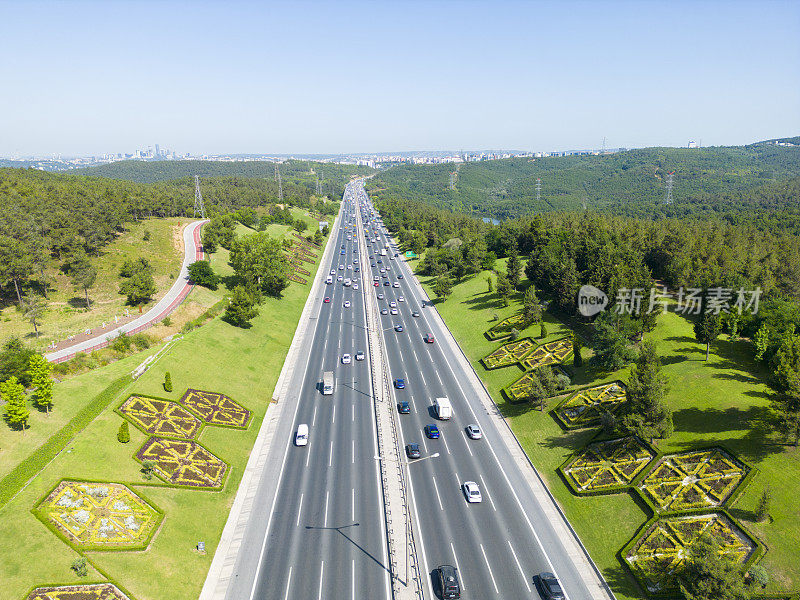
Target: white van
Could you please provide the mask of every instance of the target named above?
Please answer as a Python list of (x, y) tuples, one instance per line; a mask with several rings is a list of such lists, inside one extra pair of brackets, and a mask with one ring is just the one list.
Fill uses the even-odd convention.
[(441, 398), (435, 398), (434, 405), (437, 416), (440, 420), (448, 420), (452, 418), (453, 412), (452, 406), (448, 398), (445, 397)]
[(326, 284), (332, 284), (333, 280), (333, 279), (332, 275), (328, 275), (326, 278)]
[(295, 437), (295, 446), (306, 446), (308, 443), (309, 429), (307, 424), (299, 424), (297, 430)]

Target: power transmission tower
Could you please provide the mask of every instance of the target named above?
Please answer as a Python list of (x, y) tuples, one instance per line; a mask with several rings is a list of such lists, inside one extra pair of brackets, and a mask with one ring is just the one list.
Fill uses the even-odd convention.
[(666, 190), (664, 204), (668, 205), (672, 204), (672, 197), (673, 179), (674, 171), (667, 173)]
[(201, 218), (205, 219), (206, 217), (204, 205), (199, 182), (199, 176), (195, 176), (195, 193), (194, 212), (194, 216), (200, 214)]
[(540, 202), (541, 198), (541, 179), (537, 177), (536, 182), (536, 198), (537, 206)]

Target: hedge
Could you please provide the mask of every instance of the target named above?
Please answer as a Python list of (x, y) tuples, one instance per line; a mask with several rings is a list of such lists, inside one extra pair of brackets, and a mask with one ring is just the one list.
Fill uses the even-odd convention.
[(34, 452), (20, 463), (0, 481), (0, 508), (10, 501), (28, 481), (36, 475), (53, 459), (58, 455), (74, 436), (82, 430), (98, 416), (133, 380), (131, 375), (127, 374), (114, 381), (98, 394), (71, 419), (66, 425), (52, 436)]

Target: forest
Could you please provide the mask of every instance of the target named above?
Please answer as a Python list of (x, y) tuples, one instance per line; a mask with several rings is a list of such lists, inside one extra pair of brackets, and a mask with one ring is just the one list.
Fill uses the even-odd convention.
[[(732, 220), (767, 221), (769, 228), (778, 225), (800, 232), (800, 209), (796, 200), (800, 184), (800, 148), (778, 146), (764, 142), (747, 146), (692, 149), (674, 148), (646, 148), (603, 155), (536, 158), (519, 158), (471, 163), (424, 166), (408, 165), (396, 166), (368, 180), (368, 189), (375, 199), (399, 198), (423, 202), (441, 208), (500, 220), (519, 217), (534, 212), (582, 210), (651, 218), (674, 218), (722, 215)], [(665, 205), (666, 176), (673, 171), (672, 205)], [(454, 189), (449, 187), (451, 171), (456, 173)], [(541, 180), (540, 199), (537, 203), (537, 179)]]

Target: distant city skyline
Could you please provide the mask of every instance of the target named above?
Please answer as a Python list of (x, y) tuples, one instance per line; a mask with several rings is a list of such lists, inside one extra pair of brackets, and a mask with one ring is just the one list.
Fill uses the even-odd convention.
[(737, 145), (800, 134), (800, 3), (791, 1), (515, 2), (439, 1), (343, 2), (107, 2), (3, 1), (0, 23), (0, 78), (7, 93), (0, 95), (0, 157), (95, 156), (129, 152), (162, 143), (177, 155), (280, 154), (369, 154), (395, 152), (478, 150), (557, 151), (606, 147), (687, 146), (690, 141), (710, 145)]

